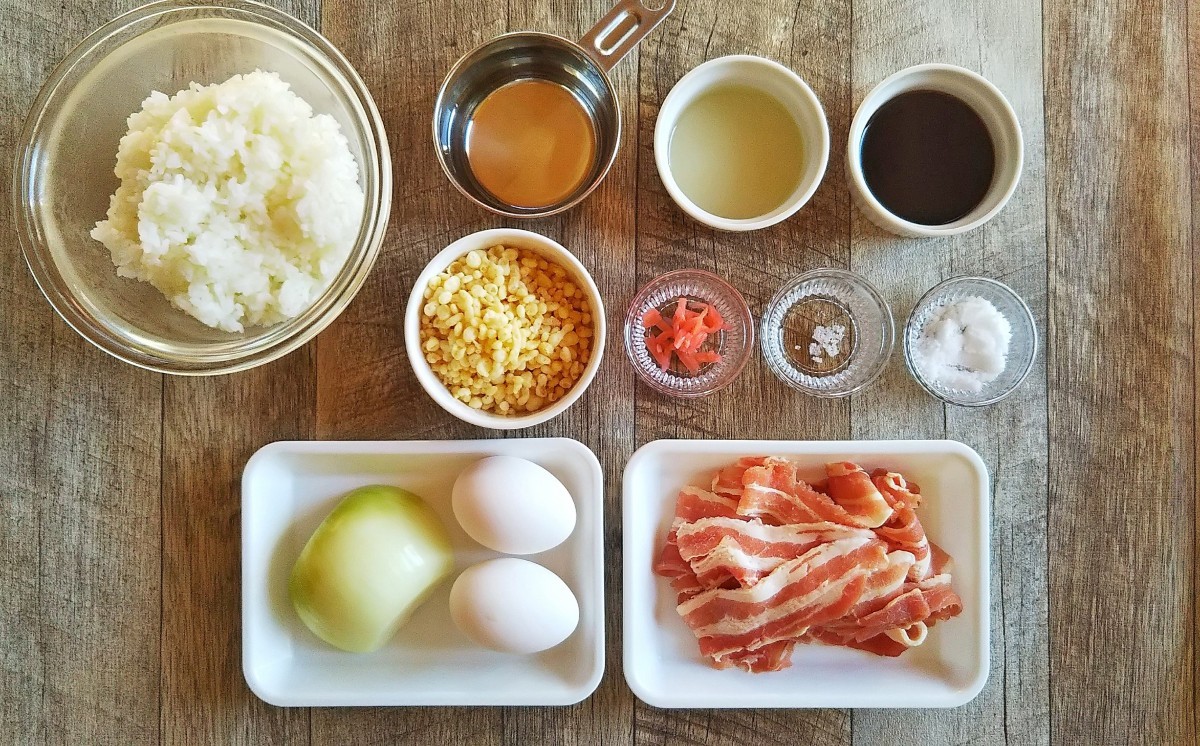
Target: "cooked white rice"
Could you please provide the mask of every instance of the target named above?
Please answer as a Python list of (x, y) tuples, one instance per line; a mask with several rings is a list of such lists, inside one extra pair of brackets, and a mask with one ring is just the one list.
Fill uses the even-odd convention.
[(209, 326), (236, 333), (255, 325), (269, 325), (299, 315), (319, 297), (345, 263), (360, 226), (365, 199), (358, 182), (358, 167), (334, 118), (317, 114), (274, 73), (257, 71), (208, 86), (195, 84), (171, 97), (155, 91), (128, 120), (129, 131), (120, 141), (115, 172), (122, 184), (111, 198), (107, 219), (99, 222), (90, 234), (110, 250), (118, 275), (152, 283), (176, 306)]

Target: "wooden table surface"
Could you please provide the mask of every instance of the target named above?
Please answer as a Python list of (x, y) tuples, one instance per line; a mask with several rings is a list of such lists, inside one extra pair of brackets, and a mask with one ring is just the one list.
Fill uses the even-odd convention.
[[(607, 0), (440, 0), (294, 0), (280, 4), (323, 31), (359, 69), (376, 97), (391, 137), (395, 187), (390, 231), (377, 265), (356, 301), (317, 341), (280, 361), (246, 373), (206, 379), (173, 378), (134, 369), (88, 346), (55, 315), (33, 283), (17, 247), (8, 189), (19, 125), (41, 83), (74, 43), (137, 0), (0, 0), (0, 381), (0, 742), (97, 743), (744, 744), (1195, 743), (1197, 738), (1196, 280), (1200, 215), (1200, 1), (880, 0), (683, 0), (658, 31), (614, 70), (626, 129), (620, 157), (601, 189), (563, 216), (524, 225), (570, 246), (597, 277), (614, 329), (637, 286), (664, 270), (698, 265), (731, 279), (757, 312), (784, 279), (817, 266), (849, 267), (879, 285), (902, 320), (921, 293), (945, 277), (978, 273), (1009, 282), (1033, 307), (1044, 341), (1033, 375), (1011, 399), (981, 411), (942, 406), (918, 389), (896, 354), (882, 380), (849, 400), (824, 401), (792, 393), (755, 360), (730, 389), (694, 403), (663, 399), (637, 383), (613, 333), (599, 376), (583, 400), (559, 419), (523, 434), (577, 437), (598, 453), (606, 471), (607, 670), (599, 690), (582, 704), (565, 708), (277, 709), (254, 698), (240, 675), (239, 474), (250, 453), (276, 439), (476, 438), (494, 435), (447, 417), (420, 391), (404, 357), (400, 310), (416, 273), (433, 254), (458, 236), (507, 223), (472, 206), (449, 186), (435, 162), (428, 124), (434, 93), (450, 64), (470, 47), (506, 30), (539, 29), (578, 38), (606, 8)], [(993, 474), (991, 672), (986, 688), (972, 703), (953, 710), (662, 711), (637, 703), (621, 676), (620, 474), (634, 448), (661, 437), (822, 439), (954, 437), (980, 451)], [(880, 232), (852, 209), (840, 157), (854, 106), (886, 74), (928, 60), (960, 64), (986, 75), (1010, 97), (1024, 129), (1026, 157), (1021, 185), (1004, 213), (984, 228), (954, 239), (902, 240)], [(665, 193), (652, 164), (652, 130), (659, 104), (677, 79), (703, 60), (733, 53), (763, 54), (792, 68), (810, 83), (826, 107), (834, 145), (831, 167), (811, 204), (780, 226), (746, 235), (720, 234), (687, 219)]]

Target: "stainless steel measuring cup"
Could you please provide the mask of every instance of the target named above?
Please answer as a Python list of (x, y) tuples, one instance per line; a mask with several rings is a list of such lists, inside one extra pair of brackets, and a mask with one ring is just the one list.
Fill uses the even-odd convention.
[[(609, 171), (618, 153), (621, 130), (619, 104), (607, 72), (672, 12), (676, 0), (667, 0), (660, 8), (652, 9), (641, 0), (621, 0), (577, 43), (552, 34), (536, 32), (513, 32), (496, 37), (464, 55), (451, 69), (441, 87), (434, 106), (433, 132), (439, 163), (453, 185), (468, 198), (483, 207), (509, 217), (528, 218), (552, 215), (574, 206), (591, 193)], [(523, 207), (504, 203), (480, 185), (467, 161), (467, 131), (477, 106), (493, 91), (516, 80), (537, 79), (559, 84), (575, 95), (591, 120), (596, 139), (595, 156), (588, 174), (576, 190), (556, 203), (542, 207)]]

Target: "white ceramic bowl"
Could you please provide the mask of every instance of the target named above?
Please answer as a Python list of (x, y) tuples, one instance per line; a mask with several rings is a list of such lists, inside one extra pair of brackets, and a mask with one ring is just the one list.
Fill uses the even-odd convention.
[[(860, 211), (877, 226), (895, 234), (908, 237), (936, 237), (964, 233), (982, 225), (999, 213), (1014, 193), (1023, 167), (1023, 140), (1020, 124), (1010, 103), (993, 84), (978, 74), (964, 68), (946, 64), (923, 64), (902, 70), (888, 77), (867, 95), (859, 107), (851, 124), (846, 153), (846, 166), (851, 195)], [(914, 90), (933, 90), (952, 95), (970, 106), (980, 117), (988, 129), (995, 150), (996, 166), (991, 186), (981, 201), (970, 213), (951, 223), (933, 226), (914, 223), (891, 213), (874, 196), (865, 181), (861, 162), (862, 140), (869, 121), (882, 105), (899, 95)]]
[[(446, 411), (463, 421), (483, 427), (504, 430), (525, 428), (550, 420), (564, 411), (580, 398), (595, 376), (603, 354), (606, 334), (606, 324), (602, 299), (591, 275), (578, 259), (560, 244), (548, 238), (526, 230), (502, 228), (480, 231), (461, 238), (449, 245), (432, 259), (416, 280), (406, 308), (404, 333), (407, 356), (420, 384), (433, 400)], [(420, 315), (424, 300), (423, 293), (431, 278), (444, 270), (456, 259), (473, 250), (485, 250), (497, 245), (502, 245), (531, 250), (562, 266), (587, 296), (593, 321), (592, 354), (583, 374), (567, 395), (547, 407), (526, 415), (504, 416), (477, 410), (454, 398), (430, 367), (421, 350), (420, 335)]]
[[(828, 161), (830, 145), (827, 121), (820, 102), (809, 86), (795, 73), (777, 62), (751, 55), (732, 55), (708, 61), (693, 69), (677, 82), (663, 102), (655, 125), (654, 154), (659, 175), (670, 196), (685, 212), (698, 221), (711, 227), (728, 231), (747, 231), (768, 227), (789, 218), (809, 201), (823, 178)], [(804, 140), (806, 161), (800, 182), (790, 197), (772, 212), (751, 219), (730, 219), (718, 216), (700, 208), (683, 193), (671, 172), (669, 158), (671, 136), (681, 114), (693, 100), (716, 86), (729, 83), (743, 84), (761, 90), (776, 99), (792, 114), (800, 128)]]

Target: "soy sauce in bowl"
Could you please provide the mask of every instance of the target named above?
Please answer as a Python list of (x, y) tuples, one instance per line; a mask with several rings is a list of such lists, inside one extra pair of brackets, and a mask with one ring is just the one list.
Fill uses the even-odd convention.
[(913, 223), (930, 226), (948, 225), (971, 213), (984, 199), (992, 183), (995, 171), (995, 147), (986, 125), (973, 108), (957, 97), (938, 91), (918, 89), (902, 93), (883, 104), (869, 119), (862, 138), (861, 157), (863, 177), (873, 196), (891, 213)]

